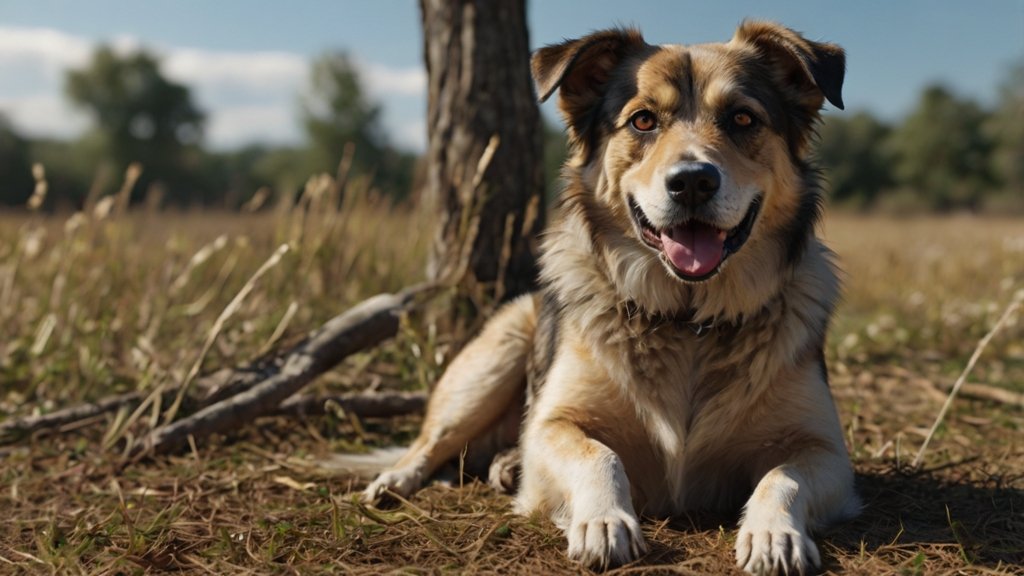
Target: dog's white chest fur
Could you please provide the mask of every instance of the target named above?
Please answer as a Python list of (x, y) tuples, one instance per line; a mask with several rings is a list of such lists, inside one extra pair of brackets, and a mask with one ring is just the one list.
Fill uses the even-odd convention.
[[(720, 492), (733, 493), (713, 479), (729, 473), (718, 465), (730, 466), (734, 463), (705, 458), (708, 453), (722, 453), (721, 445), (730, 443), (731, 423), (745, 411), (743, 406), (737, 406), (737, 388), (751, 389), (749, 372), (740, 364), (744, 358), (725, 359), (709, 353), (716, 335), (698, 336), (685, 324), (666, 323), (648, 328), (643, 333), (623, 335), (599, 334), (586, 338), (592, 348), (592, 358), (606, 375), (606, 384), (590, 381), (599, 387), (614, 386), (617, 390), (605, 392), (610, 395), (624, 397), (635, 412), (637, 430), (624, 430), (630, 423), (624, 422), (616, 434), (645, 439), (652, 448), (651, 461), (640, 460), (639, 469), (630, 469), (637, 489), (642, 491), (645, 512), (657, 516), (676, 514), (695, 507), (718, 508), (737, 504), (723, 501)], [(725, 404), (716, 400), (722, 393), (731, 398)], [(737, 351), (745, 347), (738, 342)], [(608, 326), (623, 326), (621, 322)]]
[(615, 350), (598, 351), (598, 356), (606, 358), (613, 353), (625, 356), (629, 360), (602, 363), (611, 368), (623, 367), (620, 374), (608, 374), (635, 405), (638, 417), (647, 434), (661, 453), (664, 478), (664, 495), (669, 498), (672, 510), (664, 511), (670, 513), (681, 507), (685, 499), (687, 462), (686, 458), (696, 390), (700, 385), (700, 366), (696, 355), (699, 345), (694, 334), (685, 334), (674, 326), (665, 326), (655, 330), (663, 333), (639, 337), (607, 346)]

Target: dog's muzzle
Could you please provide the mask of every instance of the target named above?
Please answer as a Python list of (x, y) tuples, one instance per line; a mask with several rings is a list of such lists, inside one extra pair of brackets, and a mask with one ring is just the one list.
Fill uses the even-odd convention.
[[(762, 196), (758, 195), (751, 203), (741, 223), (730, 230), (723, 230), (712, 224), (693, 218), (660, 230), (653, 226), (633, 197), (628, 195), (629, 207), (638, 233), (645, 244), (658, 252), (663, 261), (680, 279), (689, 282), (699, 282), (707, 280), (716, 275), (729, 257), (739, 251), (748, 239), (761, 207)], [(701, 177), (693, 174), (694, 180)]]

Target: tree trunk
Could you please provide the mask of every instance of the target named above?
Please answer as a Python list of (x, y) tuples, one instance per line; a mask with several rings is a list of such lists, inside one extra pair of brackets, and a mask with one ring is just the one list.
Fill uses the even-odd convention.
[[(536, 237), (543, 224), (543, 201), (542, 138), (539, 112), (532, 87), (524, 0), (421, 0), (426, 65), (429, 79), (427, 174), (427, 197), (442, 216), (428, 272), (436, 281), (465, 265), (469, 279), (486, 286), (485, 295), (503, 300), (533, 289), (536, 283)], [(497, 136), (493, 158), (484, 154)], [(467, 259), (462, 246), (472, 239), (472, 248)]]

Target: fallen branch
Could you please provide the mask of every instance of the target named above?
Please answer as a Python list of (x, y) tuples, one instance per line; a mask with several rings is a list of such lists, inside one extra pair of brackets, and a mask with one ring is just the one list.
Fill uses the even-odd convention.
[(272, 355), (257, 359), (244, 366), (240, 366), (232, 368), (223, 368), (200, 378), (196, 380), (195, 387), (198, 393), (197, 401), (199, 409), (204, 408), (229, 398), (251, 387), (281, 371), (287, 359), (286, 353), (277, 355)]
[[(336, 405), (346, 412), (354, 414), (362, 418), (385, 418), (423, 412), (428, 395), (424, 392), (387, 392), (369, 393), (361, 392), (326, 396), (296, 395), (282, 402), (273, 413), (290, 416), (318, 416), (328, 413), (330, 404)], [(103, 399), (94, 403), (77, 405), (41, 415), (23, 417), (11, 421), (0, 423), (0, 444), (8, 444), (38, 431), (57, 430), (95, 418), (122, 408), (133, 409), (147, 396), (141, 392), (132, 392)], [(233, 373), (237, 370), (238, 377), (229, 381), (236, 387), (257, 383), (260, 372), (248, 367), (236, 369), (223, 369), (210, 375), (218, 380), (227, 378), (227, 373)], [(176, 390), (167, 390), (164, 395), (164, 402), (174, 397)]]
[[(0, 423), (0, 444), (12, 442), (23, 436), (42, 430), (49, 430), (59, 428), (69, 424), (115, 411), (123, 407), (133, 407), (142, 401), (145, 396), (143, 392), (131, 392), (106, 398), (93, 403), (77, 405), (57, 410), (50, 413), (32, 416), (27, 416)], [(166, 396), (169, 400), (173, 391)]]
[(398, 294), (383, 294), (372, 297), (329, 321), (310, 336), (279, 357), (283, 361), (270, 363), (267, 376), (247, 389), (210, 405), (190, 416), (155, 429), (130, 448), (129, 455), (134, 458), (173, 451), (183, 448), (190, 437), (197, 439), (235, 428), (259, 416), (272, 413), (287, 398), (350, 355), (373, 346), (397, 334), (400, 313), (408, 309), (418, 298), (437, 290), (436, 284), (414, 286)]
[[(339, 322), (348, 312), (331, 320), (312, 335), (282, 353), (264, 355), (246, 365), (218, 370), (195, 380), (195, 388), (204, 392), (197, 402), (199, 408), (205, 408), (225, 401), (281, 373), (295, 353), (315, 340), (326, 351), (322, 354), (327, 362), (332, 343), (331, 334), (337, 334), (341, 327)], [(122, 408), (133, 410), (151, 394), (146, 391), (136, 391), (105, 398), (95, 402), (67, 407), (45, 414), (23, 417), (0, 423), (0, 444), (9, 444), (36, 432), (57, 430), (72, 424), (114, 412)], [(422, 411), (424, 399), (417, 393), (400, 394), (382, 393), (377, 395), (353, 394), (321, 398), (303, 396), (286, 401), (270, 413), (317, 415), (324, 413), (324, 401), (334, 401), (344, 409), (361, 417), (385, 417)], [(385, 295), (391, 298), (398, 298), (407, 303), (431, 287), (413, 287), (397, 296)], [(168, 402), (178, 394), (178, 388), (170, 388), (162, 393), (161, 402)], [(337, 355), (335, 361), (316, 374), (322, 373), (352, 352)], [(393, 331), (366, 346), (371, 346), (393, 334)], [(345, 352), (339, 346), (335, 352)]]
[(330, 396), (296, 395), (281, 403), (277, 410), (278, 414), (297, 416), (309, 416), (322, 415), (330, 412), (332, 404), (347, 412), (363, 418), (382, 418), (422, 412), (426, 404), (427, 396), (426, 392), (378, 392), (376, 393), (353, 393)]
[[(148, 391), (135, 391), (105, 398), (94, 402), (65, 407), (46, 414), (21, 417), (0, 423), (0, 445), (15, 442), (27, 435), (42, 431), (53, 431), (78, 422), (111, 413), (121, 409), (135, 410), (152, 392)], [(198, 409), (224, 399), (261, 381), (273, 373), (272, 366), (283, 366), (284, 358), (267, 354), (246, 365), (221, 369), (196, 379), (195, 385), (203, 394), (197, 401)], [(160, 404), (169, 402), (178, 394), (178, 387), (165, 389), (161, 395)]]

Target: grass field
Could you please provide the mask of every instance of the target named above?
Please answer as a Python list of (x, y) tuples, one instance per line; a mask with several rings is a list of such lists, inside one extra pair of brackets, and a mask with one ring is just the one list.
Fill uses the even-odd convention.
[[(342, 413), (303, 420), (269, 416), (239, 430), (198, 443), (185, 454), (126, 464), (121, 452), (160, 415), (120, 411), (45, 434), (0, 440), (0, 506), (6, 526), (0, 532), (0, 573), (106, 574), (181, 571), (188, 573), (540, 573), (579, 572), (564, 556), (565, 541), (547, 521), (511, 516), (508, 498), (472, 481), (460, 489), (434, 485), (394, 510), (363, 508), (347, 496), (354, 483), (321, 465), (333, 453), (408, 441), (419, 425), (415, 417), (362, 421)], [(131, 391), (179, 383), (197, 363), (206, 371), (239, 363), (300, 336), (362, 298), (421, 280), (432, 220), (421, 212), (350, 191), (335, 212), (336, 190), (322, 182), (298, 205), (252, 214), (130, 212), (101, 205), (73, 218), (26, 213), (0, 216), (0, 421)], [(899, 220), (840, 215), (827, 218), (822, 234), (841, 257), (847, 294), (828, 340), (831, 379), (865, 504), (862, 516), (819, 537), (827, 572), (851, 574), (1021, 574), (1024, 570), (1024, 322), (1019, 315), (995, 335), (925, 455), (923, 470), (908, 467), (954, 382), (980, 340), (1024, 286), (1024, 222), (1018, 219), (926, 218)], [(357, 355), (310, 386), (317, 393), (375, 388), (426, 389), (463, 338), (425, 314), (407, 319), (396, 338), (373, 352)], [(731, 574), (735, 518), (697, 515), (644, 524), (652, 553), (619, 573)], [(292, 249), (260, 278), (204, 355), (203, 344), (221, 312), (278, 246), (287, 242)]]

